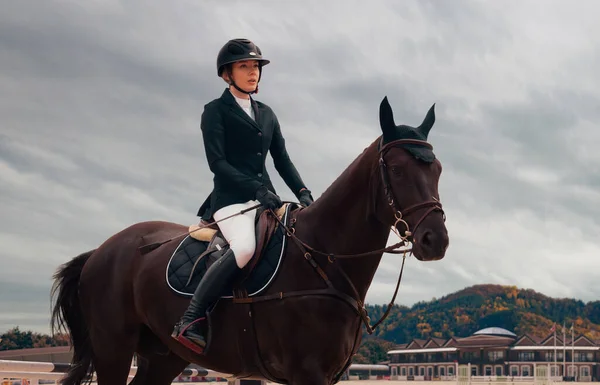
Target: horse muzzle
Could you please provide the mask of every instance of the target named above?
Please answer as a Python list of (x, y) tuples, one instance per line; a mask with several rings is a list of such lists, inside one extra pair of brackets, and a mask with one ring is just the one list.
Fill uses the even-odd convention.
[(416, 258), (421, 261), (434, 261), (443, 259), (449, 244), (449, 238), (447, 230), (442, 222), (441, 226), (430, 227), (424, 226), (415, 233), (412, 239), (412, 251)]

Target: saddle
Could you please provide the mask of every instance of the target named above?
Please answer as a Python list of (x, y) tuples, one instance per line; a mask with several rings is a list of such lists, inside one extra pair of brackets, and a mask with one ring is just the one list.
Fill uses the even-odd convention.
[[(272, 281), (280, 268), (287, 243), (287, 229), (280, 225), (279, 221), (287, 225), (290, 221), (291, 213), (298, 207), (293, 202), (284, 205), (276, 212), (277, 218), (268, 211), (261, 209), (257, 210), (255, 221), (255, 227), (256, 243), (255, 252), (251, 259), (234, 280), (231, 288), (226, 290), (231, 294), (224, 293), (223, 298), (243, 298), (257, 295), (266, 289)], [(225, 254), (229, 248), (229, 244), (216, 224), (202, 221), (197, 225), (189, 226), (188, 231), (174, 251), (166, 267), (166, 283), (176, 294), (184, 297), (191, 298), (197, 286), (210, 266)]]
[[(199, 241), (208, 243), (206, 250), (199, 256), (195, 263), (196, 264), (206, 256), (208, 256), (206, 263), (207, 268), (219, 258), (225, 251), (229, 245), (218, 226), (218, 224), (202, 219), (199, 224), (189, 226), (188, 231), (190, 237)], [(242, 270), (242, 276), (247, 277), (251, 273), (263, 254), (265, 248), (275, 231), (278, 225), (277, 220), (270, 215), (268, 211), (263, 208), (258, 208), (255, 219), (255, 229), (256, 243), (255, 254), (248, 264)], [(275, 213), (280, 220), (285, 214), (288, 204), (286, 203), (279, 208)]]

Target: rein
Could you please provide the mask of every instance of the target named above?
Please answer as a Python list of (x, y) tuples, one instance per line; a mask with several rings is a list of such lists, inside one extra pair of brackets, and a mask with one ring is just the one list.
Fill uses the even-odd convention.
[[(438, 210), (444, 213), (440, 202), (435, 197), (431, 200), (415, 204), (402, 210), (394, 198), (393, 190), (389, 178), (389, 172), (384, 157), (388, 150), (400, 144), (416, 144), (432, 148), (430, 144), (425, 141), (409, 139), (401, 139), (387, 143), (380, 148), (378, 162), (385, 195), (389, 206), (393, 212), (395, 222), (390, 228), (401, 240), (391, 246), (362, 253), (352, 254), (336, 254), (317, 250), (304, 242), (295, 235), (295, 228), (296, 218), (292, 218), (290, 227), (286, 226), (272, 210), (268, 211), (286, 231), (286, 235), (292, 239), (301, 250), (304, 257), (329, 286), (325, 289), (316, 289), (277, 293), (255, 297), (240, 296), (235, 295), (233, 299), (234, 303), (252, 303), (303, 295), (331, 295), (339, 298), (348, 303), (356, 309), (366, 327), (367, 332), (371, 334), (388, 316), (397, 295), (402, 277), (407, 252), (412, 253), (412, 249), (397, 250), (402, 246), (406, 246), (408, 242), (414, 244), (413, 234), (425, 218), (434, 211)], [(343, 259), (356, 258), (386, 253), (403, 254), (402, 264), (393, 296), (383, 315), (373, 326), (356, 288), (348, 276), (339, 265), (334, 263), (336, 259)], [(324, 271), (313, 258), (311, 254), (319, 254), (327, 257), (328, 262), (334, 265), (346, 281), (354, 293), (354, 298), (335, 288)], [(161, 242), (157, 242), (145, 245), (139, 248), (143, 255), (181, 236), (189, 234), (186, 232)], [(428, 208), (416, 223), (412, 232), (404, 217), (424, 208)], [(228, 219), (259, 207), (260, 204), (241, 211), (222, 219)], [(221, 221), (214, 221), (201, 226), (194, 231), (213, 225)], [(401, 223), (405, 228), (404, 235), (400, 234), (397, 227)]]
[[(403, 217), (424, 208), (428, 208), (416, 223), (414, 231), (431, 212), (438, 210), (443, 211), (440, 202), (436, 199), (412, 205), (402, 211), (394, 198), (384, 157), (389, 149), (400, 144), (417, 144), (433, 148), (430, 144), (423, 141), (407, 139), (393, 141), (385, 145), (380, 149), (379, 163), (384, 191), (390, 207), (394, 213), (395, 221), (391, 230), (400, 238), (399, 242), (387, 247), (362, 253), (352, 254), (336, 254), (317, 250), (298, 238), (295, 234), (295, 228), (296, 218), (292, 218), (290, 227), (286, 226), (270, 209), (270, 213), (285, 230), (287, 236), (293, 240), (302, 252), (304, 257), (326, 283), (328, 287), (325, 289), (305, 290), (290, 292), (281, 292), (263, 296), (248, 298), (234, 298), (234, 302), (241, 303), (249, 303), (302, 295), (310, 295), (327, 294), (335, 296), (349, 303), (357, 310), (368, 333), (372, 334), (377, 327), (387, 318), (396, 298), (402, 277), (407, 251), (412, 253), (412, 249), (397, 250), (400, 246), (405, 246), (409, 242), (414, 244), (413, 233)], [(334, 264), (336, 259), (350, 259), (385, 253), (403, 254), (402, 264), (393, 296), (381, 318), (371, 327), (371, 321), (355, 286), (339, 264)], [(327, 257), (328, 262), (336, 267), (353, 291), (354, 297), (349, 296), (339, 290), (334, 288), (326, 273), (313, 258), (312, 254), (319, 254)], [(402, 236), (397, 228), (400, 222), (407, 228)]]
[[(328, 287), (327, 289), (307, 291), (289, 292), (287, 296), (305, 294), (333, 294), (348, 302), (356, 308), (365, 326), (368, 333), (372, 334), (379, 324), (386, 319), (393, 305), (398, 292), (403, 272), (404, 265), (406, 258), (406, 253), (412, 250), (407, 249), (399, 250), (395, 249), (406, 244), (406, 237), (401, 237), (401, 241), (393, 245), (380, 249), (358, 254), (351, 254), (347, 255), (322, 252), (311, 247), (297, 237), (293, 225), (296, 221), (292, 218), (292, 229), (287, 226), (275, 215), (271, 213), (282, 227), (286, 230), (286, 235), (294, 240), (297, 246), (301, 249), (304, 257), (324, 280)], [(334, 264), (335, 259), (355, 258), (384, 253), (385, 252), (403, 254), (402, 265), (393, 296), (383, 316), (372, 326), (366, 309), (360, 298), (358, 291), (348, 276), (339, 264)], [(333, 287), (333, 285), (324, 271), (312, 257), (311, 253), (320, 254), (327, 257), (329, 263), (334, 265), (344, 278), (354, 293), (354, 297), (349, 301), (346, 295)], [(279, 298), (283, 298), (284, 292), (275, 295)], [(253, 298), (248, 300), (255, 303), (256, 299)]]

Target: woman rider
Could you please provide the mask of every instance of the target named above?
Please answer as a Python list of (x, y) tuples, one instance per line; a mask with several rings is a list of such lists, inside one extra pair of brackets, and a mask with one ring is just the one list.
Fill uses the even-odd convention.
[[(201, 128), (208, 165), (214, 176), (213, 190), (197, 213), (204, 219), (218, 220), (260, 203), (266, 209), (276, 210), (283, 205), (273, 186), (265, 166), (266, 154), (270, 151), (276, 170), (304, 207), (310, 205), (314, 200), (288, 155), (277, 117), (269, 106), (253, 99), (251, 95), (258, 92), (258, 84), (261, 78), (263, 67), (271, 61), (263, 58), (260, 48), (247, 39), (234, 39), (227, 42), (217, 54), (217, 74), (229, 85), (220, 97), (206, 104), (201, 119)], [(188, 308), (174, 329), (172, 336), (178, 340), (188, 339), (198, 346), (197, 351), (201, 353), (207, 342), (201, 328), (197, 327), (199, 321), (204, 321), (207, 310), (231, 284), (237, 273), (249, 262), (255, 251), (255, 221), (256, 209), (241, 215), (237, 215), (218, 223), (219, 228), (228, 242), (230, 247), (224, 255), (210, 266), (194, 293)]]

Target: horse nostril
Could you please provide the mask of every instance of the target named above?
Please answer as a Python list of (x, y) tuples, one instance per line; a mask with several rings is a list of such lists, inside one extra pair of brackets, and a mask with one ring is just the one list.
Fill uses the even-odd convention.
[(421, 239), (421, 245), (426, 247), (430, 247), (432, 244), (433, 233), (430, 231), (426, 231), (423, 235)]
[(429, 230), (426, 230), (423, 234), (420, 240), (421, 246), (433, 249), (434, 248), (439, 248), (444, 249), (448, 243), (448, 239), (447, 235), (439, 234)]

